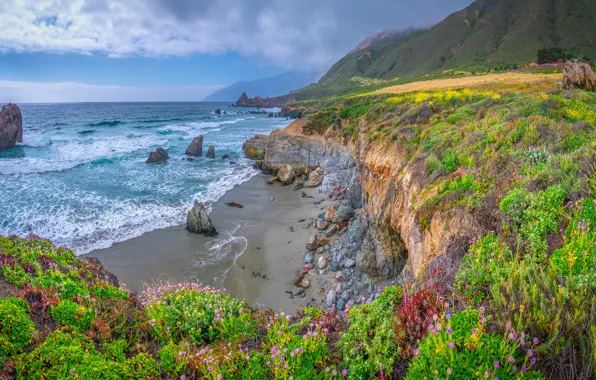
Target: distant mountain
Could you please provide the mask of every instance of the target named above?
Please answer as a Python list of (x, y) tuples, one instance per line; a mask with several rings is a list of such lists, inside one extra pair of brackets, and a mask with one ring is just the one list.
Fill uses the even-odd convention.
[(237, 82), (206, 97), (203, 101), (212, 101), (235, 102), (244, 91), (251, 97), (260, 96), (264, 98), (287, 94), (291, 91), (304, 87), (317, 80), (317, 75), (312, 73), (292, 72), (287, 73), (268, 78), (251, 81), (243, 81)]
[[(596, 0), (477, 0), (461, 11), (452, 14), (430, 29), (398, 33), (390, 32), (369, 38), (334, 65), (316, 86), (318, 93), (325, 94), (324, 87), (337, 88), (339, 83), (354, 82), (354, 77), (377, 79), (390, 79), (423, 75), (428, 73), (462, 69), (474, 71), (523, 65), (535, 61), (539, 49), (557, 46), (567, 50), (572, 56), (585, 60), (596, 59), (596, 34), (593, 29), (596, 24)], [(315, 93), (312, 85), (308, 91)]]

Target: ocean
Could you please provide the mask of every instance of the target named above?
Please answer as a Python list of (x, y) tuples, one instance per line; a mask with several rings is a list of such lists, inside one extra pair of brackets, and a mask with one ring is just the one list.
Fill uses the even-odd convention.
[[(185, 223), (187, 212), (195, 199), (206, 203), (214, 202), (227, 191), (257, 174), (250, 161), (242, 155), (242, 142), (256, 134), (266, 134), (289, 124), (289, 120), (245, 113), (247, 109), (229, 107), (221, 103), (78, 103), (74, 104), (19, 104), (23, 117), (23, 143), (8, 151), (0, 152), (0, 234), (25, 236), (35, 234), (82, 254), (139, 236), (143, 233)], [(189, 163), (184, 152), (194, 137), (204, 134), (203, 155), (212, 144), (216, 152), (216, 159), (200, 157)], [(146, 164), (149, 153), (158, 147), (166, 149), (170, 158), (165, 164)], [(226, 115), (215, 115), (216, 108), (226, 111)], [(221, 160), (222, 154), (228, 154), (231, 159)]]

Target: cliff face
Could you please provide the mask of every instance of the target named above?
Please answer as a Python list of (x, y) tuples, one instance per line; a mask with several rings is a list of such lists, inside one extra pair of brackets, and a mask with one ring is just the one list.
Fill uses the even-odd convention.
[[(480, 232), (480, 227), (473, 215), (463, 208), (457, 208), (447, 211), (434, 213), (426, 230), (419, 226), (416, 211), (433, 193), (419, 194), (430, 182), (424, 174), (424, 158), (409, 158), (404, 146), (397, 144), (380, 144), (371, 142), (366, 138), (359, 138), (355, 144), (344, 145), (339, 134), (305, 135), (301, 133), (304, 120), (298, 120), (284, 130), (273, 132), (268, 138), (261, 136), (248, 141), (245, 146), (260, 152), (263, 160), (256, 163), (265, 171), (274, 172), (287, 163), (294, 167), (323, 168), (325, 175), (320, 191), (328, 192), (339, 186), (347, 187), (347, 198), (351, 206), (360, 209), (358, 220), (350, 227), (350, 231), (357, 268), (372, 277), (387, 279), (399, 276), (404, 269), (416, 275), (435, 258), (443, 254), (457, 254), (463, 244)], [(360, 129), (365, 130), (366, 126), (362, 125)]]
[(19, 107), (14, 104), (10, 103), (7, 105), (3, 106), (0, 112), (0, 151), (12, 148), (18, 142), (22, 142), (22, 116)]

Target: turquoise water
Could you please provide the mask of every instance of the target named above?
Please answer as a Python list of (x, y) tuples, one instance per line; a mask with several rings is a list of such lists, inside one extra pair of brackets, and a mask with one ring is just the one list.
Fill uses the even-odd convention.
[[(242, 110), (215, 103), (80, 103), (82, 104), (22, 105), (24, 141), (13, 149), (0, 153), (0, 234), (15, 234), (23, 236), (32, 233), (73, 249), (79, 254), (110, 246), (115, 242), (127, 240), (152, 230), (184, 223), (186, 214), (194, 199), (206, 202), (215, 201), (227, 191), (256, 174), (249, 160), (243, 157), (241, 148), (244, 141), (258, 133), (266, 133), (287, 126), (288, 120), (259, 115), (243, 114)], [(216, 159), (197, 158), (192, 162), (184, 160), (186, 148), (198, 134), (205, 134), (203, 154), (209, 145), (215, 145)], [(164, 164), (151, 165), (144, 163), (150, 152), (161, 146), (169, 152), (170, 160)], [(228, 115), (215, 115), (216, 107), (226, 111)], [(224, 152), (230, 156), (230, 160), (220, 160)]]

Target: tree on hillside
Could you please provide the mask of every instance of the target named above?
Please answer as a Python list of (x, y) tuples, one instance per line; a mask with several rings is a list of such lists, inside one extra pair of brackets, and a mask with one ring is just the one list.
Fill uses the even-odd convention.
[(539, 64), (550, 63), (560, 61), (564, 61), (572, 57), (567, 50), (560, 47), (553, 47), (545, 48), (538, 50), (537, 55), (537, 63)]

